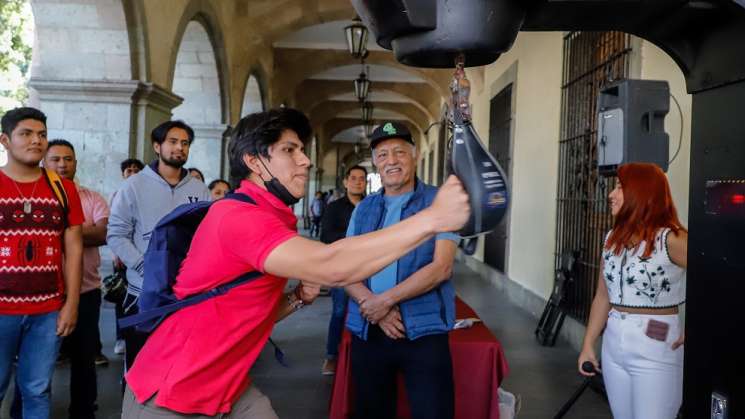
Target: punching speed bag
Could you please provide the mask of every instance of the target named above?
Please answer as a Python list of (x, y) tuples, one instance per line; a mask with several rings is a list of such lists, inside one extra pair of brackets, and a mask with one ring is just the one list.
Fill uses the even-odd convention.
[(491, 232), (503, 219), (508, 209), (509, 197), (506, 177), (503, 170), (495, 159), (484, 147), (470, 120), (471, 116), (469, 98), (471, 86), (464, 73), (465, 59), (463, 54), (459, 54), (455, 61), (456, 69), (450, 86), (451, 94), (451, 107), (450, 118), (452, 126), (452, 138), (450, 146), (449, 170), (460, 179), (469, 196), (471, 211), (471, 216), (459, 233), (466, 241), (461, 243), (465, 253), (470, 255), (475, 252), (476, 236)]
[(464, 121), (456, 115), (453, 125), (453, 133), (450, 158), (451, 171), (461, 180), (468, 194), (472, 213), (468, 221), (459, 233), (462, 237), (467, 238), (492, 231), (499, 224), (506, 214), (508, 206), (508, 189), (504, 172), (496, 160), (483, 146), (472, 124), (468, 121)]

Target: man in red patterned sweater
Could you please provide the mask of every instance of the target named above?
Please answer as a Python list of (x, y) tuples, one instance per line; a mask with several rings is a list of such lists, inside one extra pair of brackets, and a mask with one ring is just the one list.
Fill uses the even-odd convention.
[(2, 129), (0, 141), (7, 151), (8, 163), (0, 169), (0, 401), (4, 396), (8, 386), (14, 360), (17, 356), (16, 382), (21, 392), (24, 418), (48, 418), (50, 413), (50, 385), (61, 337), (69, 335), (75, 329), (82, 275), (82, 232), (83, 214), (80, 199), (73, 182), (46, 173), (39, 165), (47, 149), (46, 116), (35, 108), (16, 108), (6, 113), (0, 122)]

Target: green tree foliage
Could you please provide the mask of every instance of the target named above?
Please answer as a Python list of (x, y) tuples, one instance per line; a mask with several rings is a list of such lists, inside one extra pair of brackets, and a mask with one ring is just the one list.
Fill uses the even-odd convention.
[(0, 114), (8, 109), (19, 105), (24, 102), (28, 95), (26, 84), (32, 53), (33, 31), (33, 20), (30, 5), (27, 0), (0, 0)]

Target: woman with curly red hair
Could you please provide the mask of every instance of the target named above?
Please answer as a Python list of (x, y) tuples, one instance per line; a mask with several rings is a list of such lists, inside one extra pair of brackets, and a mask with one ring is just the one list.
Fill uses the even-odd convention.
[(595, 375), (581, 370), (582, 363), (589, 361), (600, 371), (594, 344), (602, 331), (602, 372), (612, 412), (615, 419), (672, 419), (676, 417), (682, 401), (683, 349), (684, 332), (678, 318), (679, 306), (684, 303), (687, 259), (687, 231), (679, 221), (665, 174), (655, 164), (631, 163), (619, 166), (617, 186), (609, 196), (614, 225), (606, 237), (602, 255), (603, 268), (594, 299), (578, 365), (582, 375)]

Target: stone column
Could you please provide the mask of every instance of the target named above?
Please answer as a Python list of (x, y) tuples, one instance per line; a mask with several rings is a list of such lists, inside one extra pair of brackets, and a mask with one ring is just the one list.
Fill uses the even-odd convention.
[(221, 177), (229, 182), (230, 182), (230, 169), (229, 152), (229, 148), (230, 140), (232, 132), (232, 127), (228, 124), (222, 134), (222, 145), (221, 168)]
[(189, 156), (186, 167), (196, 167), (204, 174), (206, 183), (221, 177), (223, 169), (221, 167), (223, 151), (223, 135), (227, 127), (227, 124), (206, 124), (204, 125), (191, 125), (195, 132), (195, 139), (190, 149)]
[(147, 164), (154, 156), (149, 133), (156, 126), (171, 117), (171, 110), (180, 104), (182, 99), (168, 91), (155, 85), (134, 80), (61, 80), (32, 78), (28, 84), (33, 90), (33, 106), (37, 106), (48, 116), (49, 139), (62, 138), (71, 142), (76, 149), (78, 164), (77, 176), (81, 184), (94, 189), (108, 196), (119, 187), (121, 181), (120, 162), (132, 155)]
[(132, 114), (131, 137), (129, 143), (129, 153), (147, 164), (156, 157), (151, 141), (151, 131), (160, 124), (171, 119), (173, 109), (182, 103), (183, 99), (170, 91), (152, 83), (139, 82), (131, 102), (133, 110)]
[(77, 176), (81, 183), (106, 195), (111, 194), (121, 182), (119, 163), (130, 155), (131, 106), (132, 97), (138, 86), (137, 81), (77, 80), (57, 80), (32, 78), (28, 85), (34, 89), (34, 105), (39, 107), (47, 116), (48, 139), (62, 138), (71, 142), (75, 146), (78, 163)]

